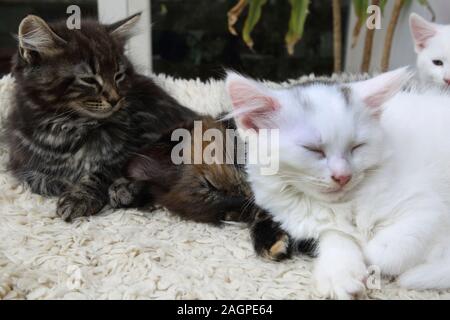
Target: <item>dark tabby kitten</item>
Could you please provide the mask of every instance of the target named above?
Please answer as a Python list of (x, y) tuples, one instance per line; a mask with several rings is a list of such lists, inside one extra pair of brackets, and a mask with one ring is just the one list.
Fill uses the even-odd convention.
[(28, 184), (33, 192), (43, 195), (59, 197), (57, 212), (64, 220), (95, 214), (103, 208), (109, 199), (108, 188), (115, 179), (121, 177), (121, 170), (128, 157), (145, 141), (150, 142), (159, 138), (161, 134), (176, 123), (195, 117), (195, 113), (179, 104), (150, 79), (137, 74), (124, 53), (124, 45), (140, 16), (136, 15), (111, 25), (102, 25), (95, 21), (83, 21), (80, 30), (68, 30), (64, 22), (48, 24), (37, 16), (28, 16), (22, 20), (18, 31), (19, 49), (14, 59), (13, 74), (16, 80), (15, 99), (8, 121), (7, 136), (10, 152), (9, 168), (19, 180)]
[[(191, 164), (174, 165), (171, 153), (180, 142), (172, 140), (172, 129), (151, 147), (144, 148), (134, 157), (129, 162), (126, 167), (126, 175), (128, 179), (142, 183), (144, 192), (137, 197), (127, 186), (127, 180), (122, 184), (118, 181), (112, 201), (115, 195), (120, 194), (122, 199), (128, 199), (128, 205), (134, 198), (134, 203), (138, 205), (155, 205), (162, 206), (183, 218), (191, 220), (219, 225), (226, 221), (235, 221), (247, 223), (250, 228), (254, 246), (258, 254), (274, 260), (281, 260), (290, 256), (294, 247), (303, 253), (314, 250), (312, 242), (293, 243), (286, 233), (280, 229), (279, 225), (273, 221), (267, 213), (254, 204), (252, 192), (246, 178), (246, 173), (243, 166), (238, 164), (239, 155), (237, 145), (228, 145), (224, 142), (239, 139), (235, 134), (236, 126), (233, 119), (221, 122), (208, 116), (203, 116), (196, 120), (197, 125), (201, 120), (201, 130), (196, 131), (202, 135), (208, 130), (213, 129), (221, 133), (222, 139), (199, 142), (193, 138), (187, 142), (191, 151), (190, 155), (184, 155)], [(197, 147), (196, 153), (203, 155), (206, 149), (218, 151), (213, 153), (209, 163), (194, 164), (194, 151)], [(185, 129), (190, 133), (190, 137), (203, 138), (195, 135), (194, 121), (188, 121), (182, 124), (178, 125), (176, 129)]]

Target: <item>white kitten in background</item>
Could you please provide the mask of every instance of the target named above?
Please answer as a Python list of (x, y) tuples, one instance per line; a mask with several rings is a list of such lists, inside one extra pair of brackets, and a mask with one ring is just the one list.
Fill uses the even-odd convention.
[(406, 69), (399, 69), (365, 81), (346, 84), (312, 83), (279, 90), (269, 89), (256, 82), (233, 73), (228, 74), (226, 86), (233, 105), (238, 125), (243, 129), (257, 129), (270, 128), (279, 129), (280, 141), (280, 169), (276, 175), (268, 176), (261, 175), (258, 165), (249, 165), (247, 169), (257, 204), (269, 211), (273, 217), (295, 239), (316, 238), (320, 240), (313, 274), (317, 290), (326, 297), (348, 299), (364, 293), (368, 265), (377, 265), (383, 274), (397, 276), (401, 286), (408, 288), (450, 288), (450, 96), (441, 93), (436, 89), (419, 94), (412, 92), (398, 92), (411, 75)]
[(433, 83), (442, 86), (446, 86), (450, 85), (450, 25), (442, 25), (430, 22), (413, 12), (410, 16), (410, 28), (417, 55), (417, 68), (420, 78), (423, 83)]

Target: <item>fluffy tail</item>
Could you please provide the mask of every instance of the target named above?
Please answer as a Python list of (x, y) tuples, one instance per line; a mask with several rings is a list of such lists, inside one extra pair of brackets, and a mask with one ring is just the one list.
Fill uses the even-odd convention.
[(426, 289), (450, 289), (450, 260), (443, 260), (443, 261), (430, 264), (423, 264), (416, 267), (406, 272), (398, 278), (398, 283), (403, 287), (409, 289), (425, 290)]

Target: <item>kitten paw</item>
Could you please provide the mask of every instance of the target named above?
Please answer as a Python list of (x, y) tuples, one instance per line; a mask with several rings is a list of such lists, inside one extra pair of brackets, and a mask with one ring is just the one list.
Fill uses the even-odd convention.
[(85, 216), (89, 216), (93, 215), (97, 213), (102, 209), (103, 205), (101, 201), (92, 198), (85, 194), (81, 192), (66, 192), (59, 198), (56, 211), (58, 216), (60, 216), (64, 221), (69, 222), (76, 218)]
[(142, 189), (142, 184), (138, 182), (131, 181), (125, 178), (119, 178), (110, 186), (108, 191), (109, 195), (109, 203), (112, 208), (126, 208), (132, 206), (137, 200), (138, 196)]
[(268, 248), (265, 248), (264, 253), (263, 253), (265, 257), (271, 260), (277, 261), (281, 261), (290, 258), (291, 252), (291, 242), (289, 236), (285, 234), (282, 234), (276, 242)]
[(290, 237), (280, 228), (278, 224), (270, 219), (265, 219), (256, 222), (252, 227), (252, 235), (254, 247), (257, 254), (274, 261), (281, 261), (290, 258), (292, 253), (292, 242)]
[(314, 276), (315, 289), (319, 295), (325, 298), (330, 299), (347, 300), (360, 299), (365, 297), (366, 290), (365, 281), (367, 274), (366, 268), (362, 265), (360, 265), (342, 269), (336, 269), (335, 266), (324, 266), (318, 270), (315, 271)]

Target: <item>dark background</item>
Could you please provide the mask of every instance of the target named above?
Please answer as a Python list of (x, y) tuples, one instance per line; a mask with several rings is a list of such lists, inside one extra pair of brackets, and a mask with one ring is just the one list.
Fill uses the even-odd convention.
[[(229, 34), (227, 27), (227, 12), (238, 0), (151, 0), (152, 15), (153, 67), (155, 73), (165, 73), (177, 77), (206, 79), (211, 77), (218, 78), (222, 77), (224, 68), (231, 68), (254, 77), (280, 81), (313, 72), (317, 74), (331, 74), (333, 69), (332, 30), (332, 18), (331, 1), (311, 1), (310, 12), (306, 24), (303, 39), (297, 45), (293, 57), (287, 54), (284, 42), (284, 37), (287, 31), (290, 12), (290, 6), (287, 0), (268, 0), (264, 7), (261, 19), (252, 34), (255, 44), (253, 51), (246, 47), (241, 38)], [(0, 0), (0, 75), (9, 73), (11, 57), (17, 48), (14, 37), (21, 19), (28, 14), (36, 14), (49, 21), (67, 17), (66, 7), (74, 3), (81, 7), (82, 17), (97, 17), (97, 4), (95, 0), (50, 0), (40, 1)], [(348, 20), (349, 0), (344, 0), (342, 10), (344, 22)], [(242, 16), (236, 27), (238, 31), (242, 30), (246, 12)], [(348, 28), (344, 24), (343, 33)]]
[[(290, 78), (296, 78), (303, 74), (330, 74), (333, 70), (333, 49), (331, 0), (311, 1), (310, 13), (307, 19), (303, 38), (297, 45), (293, 57), (287, 54), (284, 38), (287, 31), (290, 14), (290, 6), (288, 0), (269, 0), (263, 8), (261, 19), (251, 35), (255, 43), (253, 52), (248, 48), (240, 37), (236, 37), (227, 32), (227, 12), (238, 0), (213, 0), (152, 0), (153, 46), (154, 72), (159, 73), (166, 73), (184, 78), (199, 77), (203, 79), (223, 76), (223, 67), (232, 68), (254, 77), (280, 81)], [(342, 21), (347, 21), (349, 5), (349, 1), (342, 1)], [(241, 31), (245, 18), (245, 10), (237, 26), (237, 30)], [(348, 30), (344, 24), (343, 31)]]

